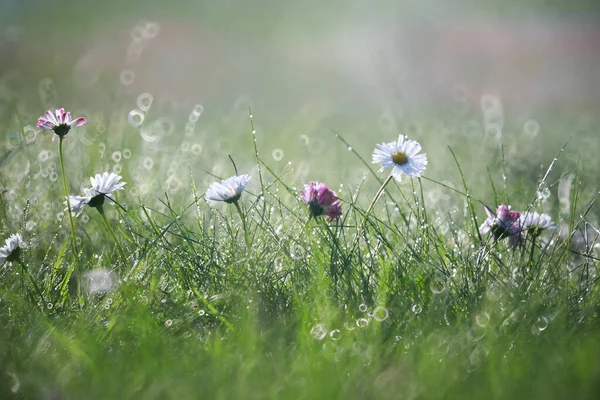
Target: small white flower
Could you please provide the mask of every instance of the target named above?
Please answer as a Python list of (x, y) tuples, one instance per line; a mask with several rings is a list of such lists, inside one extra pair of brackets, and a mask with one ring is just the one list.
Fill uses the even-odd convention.
[[(90, 177), (90, 181), (92, 186), (91, 189), (86, 189), (85, 191), (88, 196), (93, 197), (100, 195), (108, 195), (118, 190), (122, 190), (126, 182), (119, 182), (123, 178), (119, 175), (112, 173), (105, 172), (101, 175), (96, 173), (95, 177)], [(112, 199), (108, 198), (107, 199), (112, 203)]]
[(223, 201), (227, 203), (235, 203), (240, 197), (250, 179), (250, 175), (244, 174), (243, 175), (230, 177), (224, 180), (220, 183), (215, 182), (211, 184), (206, 193), (206, 199), (214, 201)]
[[(89, 203), (91, 198), (88, 196), (68, 196), (67, 200), (69, 201), (71, 210), (74, 215), (77, 216), (81, 213), (85, 205)], [(66, 205), (66, 202), (63, 203)], [(66, 207), (65, 210), (67, 210)]]
[(10, 262), (15, 261), (19, 258), (20, 250), (28, 247), (28, 243), (24, 241), (20, 234), (12, 234), (6, 240), (4, 246), (0, 248), (0, 264), (3, 264), (8, 261)]
[(399, 182), (403, 174), (409, 176), (421, 176), (427, 165), (427, 159), (426, 154), (416, 154), (421, 150), (421, 146), (418, 142), (411, 140), (405, 140), (404, 135), (399, 135), (398, 140), (394, 142), (377, 144), (372, 156), (372, 164), (382, 163), (379, 172), (382, 172), (385, 168), (392, 167), (391, 175)]
[(524, 230), (535, 230), (540, 231), (548, 229), (554, 226), (550, 216), (544, 213), (540, 214), (536, 212), (523, 212), (519, 218), (520, 227)]
[(106, 199), (111, 204), (115, 203), (109, 195), (118, 190), (122, 190), (126, 182), (120, 182), (122, 178), (121, 176), (114, 173), (105, 172), (101, 175), (97, 173), (94, 177), (90, 177), (90, 180), (92, 187), (84, 189), (84, 196), (69, 196), (67, 200), (69, 201), (72, 212), (76, 215), (80, 214), (85, 205), (89, 205), (91, 207), (101, 207)]

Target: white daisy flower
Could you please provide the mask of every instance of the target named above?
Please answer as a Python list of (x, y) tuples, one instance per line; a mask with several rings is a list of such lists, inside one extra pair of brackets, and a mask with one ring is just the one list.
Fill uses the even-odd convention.
[(377, 144), (372, 156), (372, 164), (381, 163), (380, 173), (387, 167), (392, 167), (391, 175), (399, 182), (403, 174), (409, 176), (421, 176), (427, 165), (427, 159), (426, 154), (416, 154), (421, 150), (421, 146), (418, 142), (411, 140), (405, 140), (404, 135), (399, 135), (398, 140), (394, 142)]
[(72, 212), (76, 215), (80, 214), (85, 205), (89, 205), (91, 207), (99, 207), (103, 205), (105, 200), (112, 204), (115, 203), (109, 195), (118, 190), (122, 190), (126, 182), (120, 182), (122, 178), (121, 176), (114, 173), (105, 172), (101, 175), (97, 173), (94, 177), (90, 177), (90, 180), (92, 187), (84, 189), (84, 196), (69, 196), (67, 200), (69, 201)]
[(21, 248), (28, 248), (28, 243), (24, 241), (22, 236), (19, 234), (13, 234), (6, 239), (4, 246), (0, 248), (0, 264), (4, 264), (6, 261), (11, 262), (15, 261), (19, 259)]
[[(85, 205), (89, 204), (91, 198), (88, 196), (68, 196), (67, 201), (69, 201), (71, 210), (74, 215), (77, 216), (81, 213)], [(63, 203), (66, 205), (66, 202)], [(65, 210), (67, 210), (66, 207)]]
[(244, 174), (243, 175), (231, 177), (224, 180), (220, 183), (215, 182), (211, 184), (206, 193), (206, 199), (214, 201), (223, 201), (227, 203), (233, 203), (238, 201), (241, 195), (250, 179), (250, 175)]
[(119, 182), (123, 178), (119, 175), (112, 173), (105, 172), (101, 175), (96, 173), (95, 177), (90, 177), (92, 188), (87, 190), (86, 193), (93, 197), (100, 194), (104, 195), (108, 195), (117, 190), (122, 190), (126, 182)]
[(554, 227), (550, 216), (544, 213), (540, 214), (536, 212), (523, 212), (519, 218), (521, 229), (531, 231), (536, 231), (538, 232)]

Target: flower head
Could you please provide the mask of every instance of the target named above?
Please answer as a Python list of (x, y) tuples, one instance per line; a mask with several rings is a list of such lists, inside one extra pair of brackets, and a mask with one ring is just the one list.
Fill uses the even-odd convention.
[(544, 213), (540, 214), (536, 212), (526, 212), (520, 215), (519, 222), (522, 230), (536, 234), (538, 234), (542, 231), (554, 227), (550, 216)]
[(404, 135), (399, 135), (398, 140), (394, 142), (377, 144), (372, 156), (372, 164), (381, 163), (380, 173), (387, 167), (392, 167), (391, 175), (399, 182), (403, 174), (409, 176), (421, 176), (427, 165), (427, 159), (426, 154), (416, 154), (421, 150), (421, 146), (418, 142), (411, 140), (405, 140)]
[(500, 239), (508, 237), (511, 245), (515, 245), (519, 243), (521, 239), (522, 233), (521, 225), (519, 221), (520, 215), (518, 212), (512, 211), (502, 203), (497, 209), (495, 214), (489, 207), (485, 206), (485, 210), (488, 217), (480, 227), (479, 231), (481, 235), (484, 235), (491, 231), (496, 239)]
[[(85, 205), (89, 204), (91, 198), (88, 196), (71, 196), (71, 195), (66, 198), (69, 203), (70, 208), (74, 215), (77, 216), (82, 212)], [(65, 204), (66, 206), (66, 201)]]
[(12, 234), (6, 240), (4, 246), (0, 248), (0, 264), (4, 264), (6, 262), (13, 262), (19, 259), (22, 248), (27, 248), (29, 244), (25, 242), (20, 234)]
[(82, 117), (77, 118), (73, 120), (70, 112), (65, 112), (64, 107), (53, 112), (50, 110), (46, 111), (45, 117), (39, 117), (38, 120), (37, 127), (43, 130), (52, 130), (56, 134), (52, 137), (53, 142), (56, 137), (65, 138), (70, 129), (76, 127), (86, 125), (86, 119)]
[(342, 214), (341, 203), (335, 192), (328, 188), (324, 183), (316, 182), (311, 182), (304, 185), (304, 189), (302, 192), (302, 196), (304, 201), (309, 207), (312, 216), (315, 217), (323, 215), (330, 220), (336, 221)]
[(211, 184), (206, 193), (206, 197), (208, 200), (219, 201), (223, 201), (227, 203), (234, 203), (238, 201), (250, 179), (250, 176), (246, 174), (231, 177), (224, 180), (220, 183), (215, 182)]
[(120, 182), (122, 178), (121, 176), (111, 172), (105, 172), (101, 175), (97, 173), (94, 177), (90, 177), (91, 188), (84, 189), (84, 196), (68, 196), (67, 200), (69, 203), (71, 209), (75, 215), (79, 215), (86, 204), (87, 205), (97, 208), (102, 206), (105, 200), (112, 204), (114, 203), (113, 199), (108, 195), (118, 190), (122, 190), (126, 182)]

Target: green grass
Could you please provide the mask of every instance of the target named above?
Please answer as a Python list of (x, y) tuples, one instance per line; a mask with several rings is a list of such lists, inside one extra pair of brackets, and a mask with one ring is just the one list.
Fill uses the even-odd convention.
[[(191, 132), (186, 127), (194, 104), (171, 105), (155, 87), (154, 98), (141, 130), (127, 121), (141, 93), (119, 84), (119, 73), (129, 65), (106, 66), (93, 86), (83, 92), (71, 75), (76, 62), (72, 46), (61, 46), (55, 58), (42, 66), (32, 62), (15, 71), (0, 100), (0, 168), (0, 240), (19, 231), (31, 245), (21, 253), (21, 261), (0, 266), (0, 398), (121, 399), (241, 398), (342, 399), (594, 399), (600, 396), (600, 299), (597, 268), (600, 206), (597, 201), (600, 140), (596, 118), (575, 107), (538, 104), (535, 112), (504, 103), (501, 136), (486, 128), (478, 93), (432, 105), (395, 97), (393, 85), (380, 91), (385, 104), (336, 97), (348, 83), (332, 72), (333, 83), (308, 69), (298, 80), (276, 70), (290, 60), (256, 63), (270, 68), (253, 89), (228, 87), (227, 79), (215, 82), (216, 91), (197, 95), (206, 107)], [(310, 40), (327, 39), (334, 29), (324, 22), (340, 13), (335, 6), (322, 15), (300, 5), (304, 20), (282, 3), (274, 12), (289, 37), (261, 21), (264, 9), (249, 5), (231, 22), (227, 3), (194, 6), (183, 20), (181, 9), (170, 10), (174, 21), (193, 20), (208, 31), (259, 52), (256, 58), (243, 51), (240, 60), (255, 60)], [(109, 170), (119, 172), (127, 184), (104, 209), (125, 256), (124, 260), (97, 210), (88, 207), (75, 221), (78, 255), (72, 250), (70, 221), (63, 209), (64, 192), (57, 143), (46, 133), (35, 134), (36, 117), (54, 102), (88, 118), (88, 126), (73, 130), (64, 144), (65, 169), (69, 194), (80, 194), (92, 175)], [(493, 208), (502, 203), (549, 214), (558, 226), (514, 249), (479, 234), (486, 204)], [(390, 182), (371, 211), (369, 207), (387, 175), (370, 162), (375, 143), (394, 141), (400, 132), (421, 143), (430, 160), (423, 177)], [(130, 29), (127, 12), (111, 21), (112, 12), (98, 2), (89, 11), (84, 3), (67, 12), (58, 6), (25, 24), (24, 37), (31, 43), (45, 43), (45, 20), (86, 14), (82, 20), (57, 30), (55, 40), (84, 45), (79, 33), (118, 20)], [(339, 193), (344, 213), (338, 224), (312, 218), (299, 196), (303, 183), (320, 180)], [(253, 177), (240, 201), (249, 238), (233, 205), (207, 203), (203, 197), (210, 183), (234, 175), (234, 168)], [(530, 7), (579, 12), (587, 3), (542, 5)], [(192, 34), (167, 19), (166, 26), (178, 41)], [(488, 6), (510, 15), (525, 8), (492, 1)], [(351, 24), (364, 18), (360, 7), (339, 17)], [(167, 133), (153, 123), (162, 118), (174, 127)], [(145, 10), (150, 16), (164, 7), (154, 3)], [(403, 9), (387, 1), (394, 12)], [(134, 67), (143, 74), (142, 61)]]
[[(140, 184), (131, 181), (116, 198), (120, 207), (104, 206), (128, 259), (123, 263), (97, 212), (90, 207), (76, 221), (81, 255), (71, 253), (67, 216), (56, 219), (61, 191), (60, 179), (41, 187), (31, 173), (3, 194), (4, 232), (21, 231), (33, 245), (22, 254), (25, 270), (14, 263), (3, 268), (0, 292), (1, 344), (0, 360), (2, 397), (35, 398), (407, 398), (593, 398), (599, 394), (598, 291), (593, 244), (598, 233), (592, 221), (598, 207), (578, 168), (568, 195), (572, 211), (564, 221), (572, 227), (571, 236), (551, 231), (515, 250), (478, 236), (477, 228), (484, 210), (468, 183), (483, 175), (463, 167), (461, 150), (424, 148), (430, 155), (429, 170), (437, 171), (435, 154), (446, 152), (445, 163), (456, 158), (454, 188), (430, 178), (389, 185), (369, 215), (365, 211), (383, 177), (361, 163), (362, 154), (353, 148), (344, 164), (371, 174), (364, 184), (356, 180), (342, 187), (344, 217), (337, 224), (309, 218), (307, 207), (299, 200), (294, 167), (277, 168), (260, 156), (254, 160), (261, 168), (252, 170), (253, 184), (241, 199), (249, 233), (250, 249), (246, 248), (241, 220), (231, 205), (208, 207), (202, 196), (206, 184), (191, 166), (179, 165), (189, 176), (177, 175), (182, 186), (161, 195), (127, 193)], [(516, 208), (555, 209), (529, 194), (540, 188), (555, 190), (559, 180), (542, 172), (532, 188), (527, 176), (505, 187), (490, 168), (478, 190), (492, 194), (483, 204), (509, 200)], [(94, 270), (110, 272), (115, 284), (107, 293), (91, 293), (85, 275)], [(96, 144), (83, 148), (74, 129), (67, 144), (90, 152), (86, 172), (106, 158)], [(20, 165), (21, 160), (34, 159), (39, 149), (21, 147), (6, 161), (7, 171)], [(252, 167), (255, 151), (241, 147), (232, 152), (244, 172)], [(569, 243), (576, 232), (585, 232), (588, 248), (576, 248)], [(74, 194), (80, 173), (70, 164), (67, 175)], [(126, 166), (136, 166), (133, 156), (123, 162), (122, 174), (135, 180)], [(331, 134), (331, 143), (344, 148), (353, 144)], [(30, 145), (49, 150), (54, 146), (44, 138)], [(246, 115), (248, 140), (252, 143), (251, 126)], [(143, 156), (143, 148), (127, 143), (135, 152)], [(44, 219), (38, 214), (53, 203)], [(570, 151), (555, 148), (560, 157)]]

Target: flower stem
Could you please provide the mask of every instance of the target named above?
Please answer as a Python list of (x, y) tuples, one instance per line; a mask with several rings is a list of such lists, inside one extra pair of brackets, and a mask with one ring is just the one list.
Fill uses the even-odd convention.
[(103, 221), (107, 229), (112, 237), (114, 241), (120, 256), (124, 264), (125, 265), (129, 264), (128, 263), (127, 259), (123, 250), (105, 214), (104, 210), (102, 206), (101, 206), (96, 207), (96, 208), (100, 214)]
[[(60, 161), (62, 177), (64, 193), (67, 205), (68, 212), (71, 230), (72, 238), (72, 242), (74, 252), (77, 258), (78, 254), (78, 251), (76, 239), (76, 234), (74, 222), (71, 208), (69, 198), (69, 194), (64, 165), (63, 156), (63, 138), (61, 135), (59, 138), (59, 161)], [(79, 265), (79, 263), (76, 264)]]
[(244, 233), (246, 248), (248, 252), (250, 249), (250, 243), (246, 224), (244, 216), (241, 208), (238, 202), (239, 201), (234, 201), (233, 203), (235, 206), (242, 222)]
[(355, 238), (351, 247), (351, 254), (358, 243), (359, 238), (366, 225), (367, 220), (370, 213), (379, 199), (383, 193), (385, 188), (389, 183), (392, 179), (394, 177), (390, 174), (386, 180), (383, 183), (376, 194), (374, 198), (370, 204), (364, 216), (363, 222), (361, 226), (357, 232)]
[(376, 194), (373, 200), (366, 211), (365, 218), (366, 219), (370, 213), (381, 196), (385, 188), (389, 183), (392, 179), (394, 177), (390, 174), (386, 180), (385, 180), (380, 188)]

